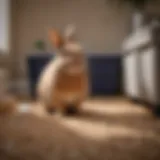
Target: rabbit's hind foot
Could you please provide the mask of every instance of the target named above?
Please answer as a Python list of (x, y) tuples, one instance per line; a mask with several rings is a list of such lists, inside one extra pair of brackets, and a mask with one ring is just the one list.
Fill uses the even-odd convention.
[(70, 104), (68, 105), (66, 105), (63, 110), (63, 114), (69, 116), (67, 115), (71, 116), (69, 115), (75, 115), (79, 113), (79, 109), (76, 105)]
[(56, 112), (56, 108), (54, 107), (47, 107), (46, 109), (49, 114), (54, 114)]

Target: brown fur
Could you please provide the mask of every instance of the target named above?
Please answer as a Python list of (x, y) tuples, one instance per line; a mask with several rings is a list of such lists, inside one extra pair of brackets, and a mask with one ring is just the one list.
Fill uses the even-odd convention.
[(60, 94), (62, 93), (67, 95), (68, 94), (71, 92), (76, 93), (81, 93), (79, 97), (78, 98), (77, 100), (76, 98), (76, 102), (80, 102), (84, 100), (87, 96), (87, 92), (86, 90), (88, 82), (87, 79), (87, 74), (86, 76), (84, 71), (84, 73), (81, 73), (73, 75), (68, 74), (64, 72), (60, 72), (58, 76), (57, 84), (56, 85), (55, 89), (55, 93), (60, 93)]
[(53, 30), (52, 29), (49, 33), (49, 37), (52, 43), (55, 47), (60, 48), (63, 44), (64, 43), (62, 38), (58, 32), (59, 31)]

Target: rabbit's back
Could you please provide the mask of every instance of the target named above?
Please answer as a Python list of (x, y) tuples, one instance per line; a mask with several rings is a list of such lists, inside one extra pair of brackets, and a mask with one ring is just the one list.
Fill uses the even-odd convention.
[(40, 101), (45, 103), (49, 103), (50, 100), (53, 92), (54, 92), (56, 84), (58, 79), (58, 75), (60, 71), (60, 70), (64, 64), (65, 63), (63, 59), (60, 57), (56, 57), (55, 59), (50, 61), (46, 66), (42, 72), (39, 78), (39, 81), (37, 85), (37, 94), (39, 95), (37, 95)]
[(44, 69), (39, 78), (39, 81), (37, 85), (37, 92), (39, 99), (43, 100), (48, 98), (51, 93), (53, 88), (53, 86), (55, 82), (54, 82), (56, 75), (56, 63), (55, 61), (51, 61)]

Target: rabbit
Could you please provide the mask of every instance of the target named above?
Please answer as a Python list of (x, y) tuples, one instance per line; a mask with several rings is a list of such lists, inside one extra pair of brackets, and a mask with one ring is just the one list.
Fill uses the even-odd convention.
[(78, 113), (83, 101), (87, 98), (89, 94), (88, 75), (88, 68), (87, 61), (83, 52), (83, 50), (75, 35), (75, 27), (70, 25), (66, 29), (63, 38), (60, 33), (54, 29), (49, 32), (49, 36), (52, 43), (57, 50), (55, 58), (50, 61), (46, 66), (42, 72), (39, 79), (37, 86), (37, 94), (38, 100), (45, 108), (50, 113), (56, 110), (62, 111), (64, 113), (71, 114)]

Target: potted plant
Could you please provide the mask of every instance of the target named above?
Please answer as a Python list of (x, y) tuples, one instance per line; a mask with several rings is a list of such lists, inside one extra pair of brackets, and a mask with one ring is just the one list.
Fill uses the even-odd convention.
[(41, 52), (47, 51), (46, 50), (46, 45), (44, 41), (42, 40), (37, 40), (36, 42), (35, 40), (34, 47), (36, 50), (36, 51)]

